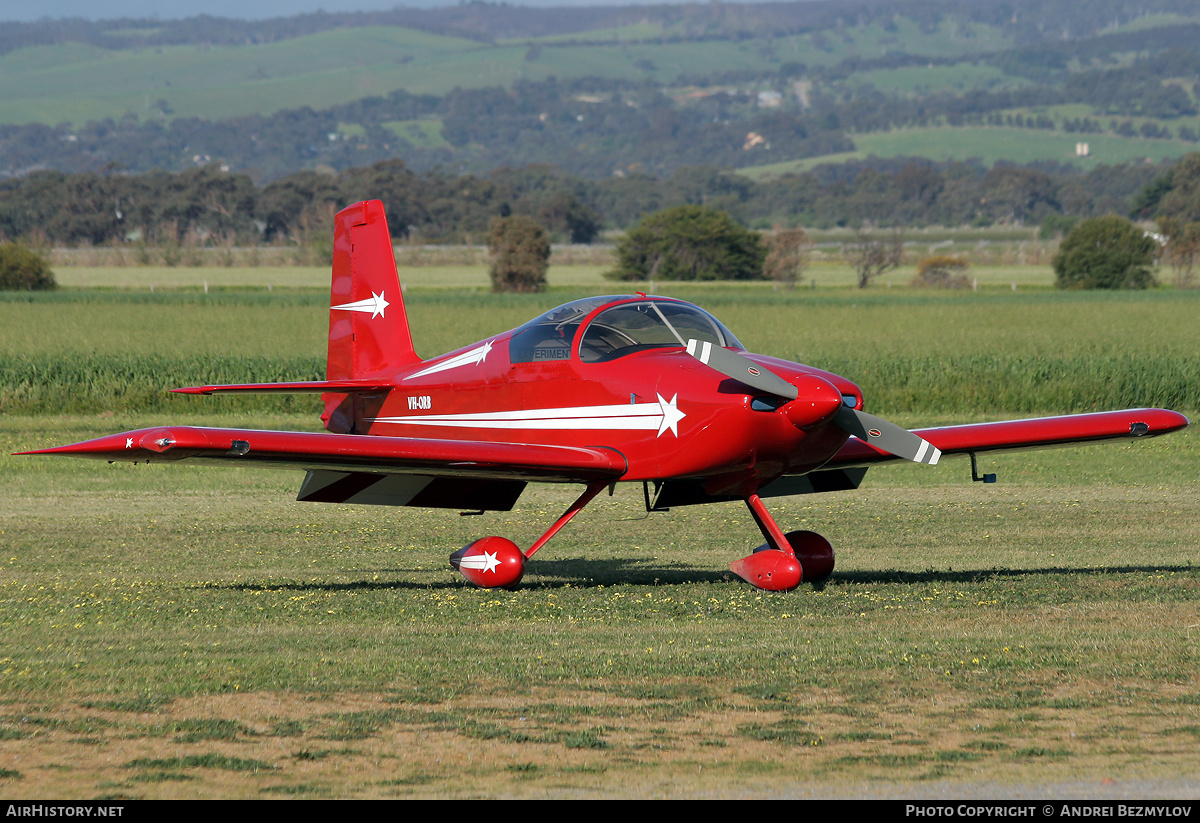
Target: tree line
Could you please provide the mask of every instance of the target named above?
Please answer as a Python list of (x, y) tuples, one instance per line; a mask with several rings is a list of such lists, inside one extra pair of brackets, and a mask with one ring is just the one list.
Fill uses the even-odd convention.
[[(208, 166), (177, 173), (75, 173), (41, 171), (0, 182), (0, 238), (68, 246), (133, 243), (305, 243), (327, 236), (332, 212), (362, 198), (383, 200), (394, 239), (416, 242), (481, 243), (493, 218), (522, 214), (541, 224), (556, 242), (589, 243), (605, 229), (627, 229), (647, 214), (682, 205), (700, 205), (724, 211), (741, 224), (759, 228), (802, 225), (807, 227), (1037, 224), (1063, 217), (1078, 218), (1114, 213), (1157, 217), (1160, 205), (1187, 200), (1174, 180), (1171, 164), (1137, 163), (1098, 167), (1083, 175), (1070, 167), (1048, 169), (961, 163), (939, 164), (912, 158), (832, 164), (759, 182), (712, 166), (690, 166), (663, 177), (637, 173), (594, 181), (542, 164), (500, 169), (485, 175), (457, 174), (442, 170), (416, 171), (395, 158), (333, 175), (305, 170), (258, 187), (249, 176)], [(1191, 168), (1199, 154), (1193, 154), (1179, 167)]]
[[(419, 171), (447, 165), (481, 174), (497, 167), (549, 162), (582, 176), (599, 177), (636, 170), (659, 174), (703, 162), (733, 167), (775, 158), (792, 159), (853, 150), (854, 145), (834, 118), (791, 110), (763, 110), (749, 92), (721, 92), (683, 105), (656, 84), (587, 78), (573, 81), (518, 82), (513, 88), (457, 89), (441, 96), (411, 94), (402, 90), (317, 111), (307, 107), (215, 121), (196, 117), (166, 118), (169, 103), (160, 100), (157, 115), (143, 120), (130, 113), (118, 120), (93, 120), (78, 128), (68, 124), (0, 125), (0, 177), (48, 167), (64, 171), (94, 170), (111, 164), (134, 171), (175, 170), (214, 162), (251, 175), (257, 182), (269, 182), (300, 170), (321, 166), (341, 170), (398, 156)], [(756, 152), (744, 148), (750, 132), (770, 136)]]

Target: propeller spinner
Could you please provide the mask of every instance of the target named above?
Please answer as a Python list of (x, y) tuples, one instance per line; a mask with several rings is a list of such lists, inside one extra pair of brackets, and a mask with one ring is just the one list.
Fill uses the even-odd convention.
[(687, 344), (687, 353), (717, 371), (760, 391), (793, 401), (803, 398), (799, 406), (788, 406), (787, 417), (798, 427), (803, 428), (832, 418), (835, 425), (852, 435), (883, 451), (914, 462), (935, 465), (942, 453), (926, 440), (896, 424), (845, 405), (837, 388), (827, 381), (815, 375), (802, 375), (801, 385), (790, 382), (742, 355), (711, 343), (690, 339)]

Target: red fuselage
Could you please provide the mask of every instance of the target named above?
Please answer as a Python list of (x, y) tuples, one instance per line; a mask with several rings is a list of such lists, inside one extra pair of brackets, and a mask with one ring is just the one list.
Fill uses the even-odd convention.
[[(356, 432), (376, 435), (573, 446), (602, 446), (618, 450), (630, 466), (623, 480), (710, 477), (713, 488), (755, 488), (783, 474), (810, 471), (827, 461), (846, 442), (847, 434), (827, 421), (803, 429), (794, 425), (777, 399), (763, 398), (742, 383), (722, 375), (692, 357), (676, 342), (627, 345), (598, 355), (591, 343), (596, 338), (589, 325), (611, 308), (650, 308), (650, 302), (674, 311), (701, 311), (687, 304), (662, 298), (610, 298), (564, 325), (542, 324), (546, 334), (525, 326), (413, 366), (393, 376), (395, 390), (363, 395), (354, 410)], [(791, 383), (823, 378), (855, 407), (861, 407), (861, 391), (853, 383), (830, 373), (771, 357), (746, 355)], [(528, 346), (529, 335), (552, 338)]]

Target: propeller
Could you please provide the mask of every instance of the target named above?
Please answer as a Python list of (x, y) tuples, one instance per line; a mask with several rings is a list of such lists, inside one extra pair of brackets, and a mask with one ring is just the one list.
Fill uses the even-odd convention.
[(760, 391), (791, 401), (801, 400), (799, 406), (789, 406), (786, 412), (789, 419), (800, 428), (832, 418), (835, 425), (873, 447), (910, 461), (932, 465), (938, 462), (941, 452), (926, 440), (896, 424), (845, 405), (837, 388), (827, 381), (815, 375), (800, 375), (800, 385), (788, 381), (742, 355), (709, 342), (688, 339), (687, 353), (717, 371)]
[(840, 428), (872, 446), (889, 453), (914, 462), (935, 465), (941, 457), (941, 451), (921, 437), (898, 425), (862, 411), (851, 408), (843, 404), (836, 414), (834, 421)]

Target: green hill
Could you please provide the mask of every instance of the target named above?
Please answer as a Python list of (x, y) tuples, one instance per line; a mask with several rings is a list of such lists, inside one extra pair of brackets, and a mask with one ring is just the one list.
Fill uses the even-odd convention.
[[(144, 49), (106, 49), (74, 42), (18, 49), (0, 56), (0, 123), (42, 122), (52, 126), (65, 120), (79, 126), (89, 120), (118, 119), (128, 111), (143, 117), (159, 113), (159, 101), (165, 100), (169, 117), (203, 117), (213, 119), (267, 113), (306, 106), (319, 109), (399, 88), (443, 92), (455, 86), (508, 85), (519, 75), (508, 68), (519, 64), (524, 50), (516, 47), (482, 47), (478, 42), (396, 27), (335, 30), (278, 42), (237, 46), (160, 46)], [(504, 65), (503, 77), (492, 73), (493, 64)]]
[[(521, 79), (596, 77), (671, 85), (685, 78), (734, 72), (773, 73), (789, 61), (824, 67), (848, 58), (875, 59), (901, 46), (907, 53), (943, 58), (1006, 48), (1009, 39), (988, 27), (976, 27), (966, 36), (950, 20), (925, 33), (911, 20), (898, 20), (889, 32), (879, 23), (848, 30), (833, 38), (814, 33), (744, 39), (681, 39), (670, 27), (646, 23), (611, 29), (509, 39), (488, 43), (395, 26), (340, 28), (266, 43), (161, 45), (114, 48), (73, 41), (17, 48), (0, 55), (0, 123), (82, 124), (90, 120), (117, 119), (130, 112), (140, 116), (227, 118), (303, 107), (323, 109), (351, 100), (401, 89), (414, 93), (443, 94), (453, 89), (508, 86)], [(120, 29), (108, 32), (114, 43), (122, 42)]]
[[(441, 9), (295, 17), (253, 22), (198, 18), (188, 21), (44, 21), (34, 24), (0, 24), (0, 178), (44, 168), (78, 172), (110, 167), (177, 170), (212, 163), (268, 181), (304, 169), (343, 170), (397, 157), (419, 170), (448, 165), (474, 173), (543, 162), (592, 179), (621, 173), (668, 175), (683, 165), (713, 164), (759, 176), (870, 156), (1027, 163), (1054, 161), (1087, 170), (1105, 164), (1178, 157), (1199, 145), (1200, 10), (1186, 0), (1146, 0), (1135, 9), (1109, 0), (1014, 0), (1010, 6), (890, 0), (849, 4), (835, 0), (783, 3), (534, 9), (475, 3)], [(1075, 143), (1088, 142), (1091, 156), (1076, 157)]]

